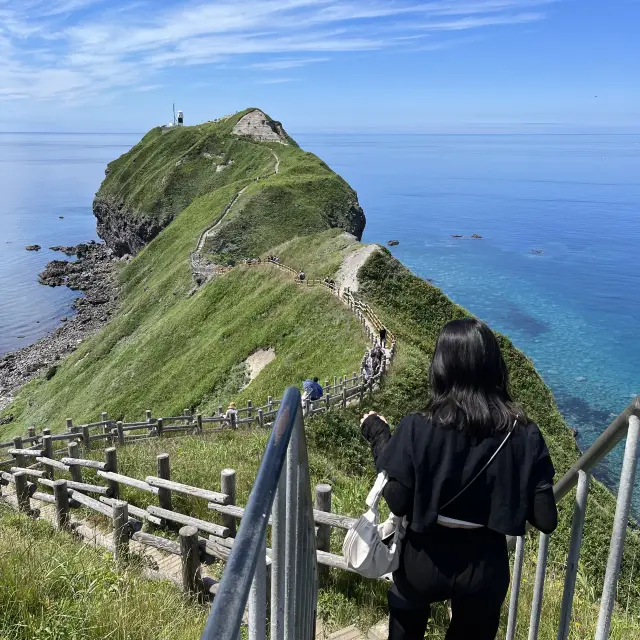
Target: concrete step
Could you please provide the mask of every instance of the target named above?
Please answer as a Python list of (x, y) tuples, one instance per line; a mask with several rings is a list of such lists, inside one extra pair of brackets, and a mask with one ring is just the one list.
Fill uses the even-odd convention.
[(353, 625), (333, 633), (328, 636), (328, 640), (365, 640), (364, 636), (360, 632), (355, 625)]
[(388, 618), (385, 618), (369, 629), (367, 636), (367, 640), (388, 640), (389, 632), (388, 622)]

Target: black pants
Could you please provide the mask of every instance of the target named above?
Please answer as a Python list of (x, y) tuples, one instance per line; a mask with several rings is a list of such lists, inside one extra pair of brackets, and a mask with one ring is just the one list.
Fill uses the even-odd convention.
[(510, 578), (507, 549), (505, 537), (485, 529), (470, 530), (446, 528), (437, 525), (430, 533), (420, 534), (409, 531), (403, 545), (400, 569), (394, 573), (394, 585), (389, 593), (389, 640), (423, 640), (430, 614), (430, 603), (451, 600), (452, 618), (445, 640), (494, 640), (499, 625), (501, 608), (507, 593)]

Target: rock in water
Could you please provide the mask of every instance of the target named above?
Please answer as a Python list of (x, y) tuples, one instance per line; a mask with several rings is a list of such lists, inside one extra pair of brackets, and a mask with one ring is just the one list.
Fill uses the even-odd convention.
[(387, 243), (388, 246), (395, 246), (399, 245), (399, 241), (397, 240), (389, 240)]
[(36, 244), (32, 245), (30, 245), (26, 246), (26, 250), (29, 251), (39, 251), (41, 248), (41, 246)]

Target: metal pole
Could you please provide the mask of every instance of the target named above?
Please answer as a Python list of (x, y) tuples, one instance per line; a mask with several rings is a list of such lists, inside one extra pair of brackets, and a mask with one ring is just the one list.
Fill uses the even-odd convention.
[(260, 553), (253, 579), (249, 596), (249, 640), (266, 640), (266, 615), (267, 595), (266, 590), (267, 586), (266, 563), (266, 532), (263, 537), (260, 549)]
[[(296, 538), (295, 595), (295, 639), (300, 640), (306, 640), (304, 633), (304, 618), (305, 614), (308, 582), (305, 573), (305, 562), (308, 557), (308, 548), (306, 538), (305, 517), (310, 497), (306, 494), (304, 480), (304, 472), (299, 468), (297, 474), (296, 501), (297, 509), (295, 540)], [(296, 423), (295, 430), (299, 432), (299, 427)]]
[(580, 554), (590, 480), (590, 474), (580, 470), (576, 496), (567, 563), (567, 567), (564, 586), (557, 640), (568, 640), (569, 630), (575, 586)]
[(294, 427), (287, 452), (286, 467), (286, 524), (285, 547), (285, 591), (284, 596), (285, 600), (284, 617), (284, 640), (301, 640), (295, 636), (295, 626), (296, 568), (297, 564), (296, 559), (297, 551), (296, 536), (298, 509), (297, 491), (298, 485), (298, 469), (299, 437), (298, 430)]
[(515, 635), (517, 620), (518, 602), (521, 584), (522, 573), (524, 558), (524, 547), (525, 537), (521, 536), (517, 538), (510, 598), (506, 640), (515, 640)]
[(537, 564), (534, 588), (528, 640), (537, 640), (541, 614), (543, 599), (550, 535), (541, 532), (539, 539), (539, 547)]
[(603, 591), (595, 640), (606, 640), (609, 636), (612, 612), (614, 607), (617, 585), (629, 516), (632, 495), (636, 472), (640, 434), (640, 420), (633, 414), (629, 419), (629, 425), (615, 513), (613, 530), (605, 575)]
[(271, 640), (284, 640), (284, 595), (285, 591), (284, 570), (285, 538), (286, 526), (285, 522), (286, 502), (286, 476), (283, 469), (280, 477), (272, 511), (272, 530), (271, 534), (272, 552), (271, 577)]

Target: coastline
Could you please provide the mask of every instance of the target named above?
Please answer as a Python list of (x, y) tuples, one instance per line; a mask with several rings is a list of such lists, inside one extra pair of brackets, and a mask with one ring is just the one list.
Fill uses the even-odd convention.
[(55, 375), (59, 363), (86, 339), (101, 329), (109, 320), (117, 309), (119, 297), (117, 278), (117, 265), (121, 260), (104, 244), (91, 241), (72, 247), (57, 247), (53, 249), (78, 258), (74, 261), (55, 260), (47, 264), (44, 271), (38, 275), (40, 284), (53, 287), (64, 286), (83, 293), (73, 301), (74, 316), (62, 318), (59, 325), (51, 332), (29, 345), (7, 353), (0, 360), (0, 412), (10, 405), (15, 395), (26, 383), (40, 375), (51, 378)]

